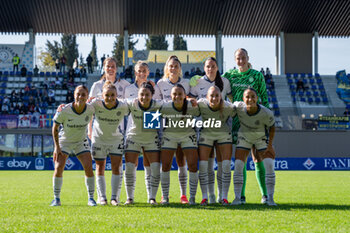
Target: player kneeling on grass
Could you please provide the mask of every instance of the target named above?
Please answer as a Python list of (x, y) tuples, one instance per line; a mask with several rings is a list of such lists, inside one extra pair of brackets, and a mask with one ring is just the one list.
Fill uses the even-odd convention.
[(111, 183), (111, 204), (115, 206), (119, 204), (119, 201), (117, 197), (120, 187), (122, 170), (120, 171), (122, 160), (124, 140), (124, 137), (121, 132), (123, 127), (122, 123), (124, 118), (129, 112), (128, 105), (124, 102), (117, 99), (117, 91), (115, 86), (111, 81), (106, 81), (103, 87), (102, 94), (103, 100), (96, 99), (92, 101), (91, 105), (95, 108), (95, 117), (92, 128), (89, 124), (89, 131), (88, 135), (92, 142), (91, 148), (91, 152), (96, 163), (96, 178), (98, 198), (98, 203), (102, 205), (107, 205), (106, 190), (106, 183), (104, 174), (106, 163), (106, 156), (110, 156), (112, 172)]
[(162, 101), (151, 100), (154, 93), (154, 88), (150, 82), (144, 82), (139, 89), (137, 99), (129, 100), (127, 101), (131, 116), (131, 119), (128, 120), (128, 124), (126, 136), (125, 149), (125, 159), (126, 163), (125, 174), (125, 182), (127, 197), (126, 205), (134, 203), (134, 195), (136, 179), (136, 165), (142, 148), (144, 158), (149, 161), (151, 170), (150, 185), (150, 189), (149, 204), (156, 204), (156, 196), (160, 180), (160, 164), (159, 143), (157, 131), (156, 129), (143, 129), (143, 116), (144, 112), (155, 112), (161, 108)]
[[(87, 140), (87, 128), (92, 116), (94, 110), (92, 106), (86, 104), (88, 96), (88, 89), (84, 86), (80, 85), (75, 88), (74, 95), (75, 102), (69, 104), (54, 116), (54, 121), (52, 129), (52, 133), (54, 141), (54, 147), (53, 159), (55, 166), (53, 178), (54, 200), (52, 201), (51, 206), (61, 206), (60, 198), (60, 194), (63, 181), (63, 171), (69, 154), (75, 154), (80, 161), (85, 171), (85, 182), (88, 192), (88, 206), (96, 206), (96, 203), (94, 199), (95, 184), (90, 149)], [(63, 126), (59, 132), (59, 127), (62, 123)]]
[(195, 199), (198, 183), (197, 165), (198, 161), (197, 142), (195, 130), (191, 127), (186, 126), (187, 122), (195, 117), (199, 116), (199, 110), (197, 106), (193, 107), (188, 99), (187, 101), (184, 87), (180, 84), (176, 84), (171, 90), (171, 97), (172, 101), (163, 104), (161, 112), (166, 119), (166, 123), (163, 127), (163, 133), (161, 147), (161, 158), (162, 164), (161, 183), (163, 198), (161, 202), (163, 204), (169, 204), (170, 175), (171, 165), (173, 160), (174, 152), (180, 147), (187, 161), (189, 171), (190, 197), (189, 204), (194, 205), (195, 203)]
[(202, 200), (201, 205), (208, 205), (208, 182), (209, 178), (208, 173), (208, 162), (209, 156), (215, 145), (217, 146), (222, 158), (222, 175), (221, 184), (218, 183), (218, 186), (222, 187), (221, 199), (220, 202), (224, 205), (228, 205), (228, 193), (231, 180), (231, 167), (232, 145), (232, 141), (231, 130), (226, 121), (231, 117), (235, 115), (233, 105), (229, 102), (223, 100), (221, 94), (220, 89), (216, 86), (212, 86), (208, 90), (206, 99), (199, 99), (198, 104), (203, 121), (211, 120), (211, 121), (215, 120), (217, 125), (218, 121), (221, 127), (203, 127), (200, 132), (199, 147), (199, 154), (200, 158), (199, 167), (199, 173), (200, 185), (202, 192)]
[[(249, 88), (243, 92), (243, 102), (234, 102), (234, 106), (236, 110), (240, 123), (240, 128), (238, 134), (238, 140), (235, 155), (234, 185), (235, 198), (231, 205), (238, 205), (242, 204), (241, 197), (241, 193), (243, 185), (243, 173), (244, 165), (251, 149), (254, 145), (256, 147), (258, 156), (262, 157), (266, 172), (265, 180), (266, 184), (268, 197), (267, 204), (274, 207), (276, 204), (273, 199), (275, 184), (274, 157), (272, 143), (275, 132), (274, 122), (275, 122), (272, 111), (265, 107), (257, 103), (258, 98), (255, 89)], [(268, 139), (266, 136), (266, 129), (268, 129)]]

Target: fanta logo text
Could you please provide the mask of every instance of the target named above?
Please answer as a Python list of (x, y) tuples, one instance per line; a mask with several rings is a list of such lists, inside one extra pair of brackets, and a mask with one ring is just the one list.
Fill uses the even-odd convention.
[(350, 158), (344, 158), (340, 159), (324, 159), (324, 162), (325, 168), (338, 169), (349, 169), (350, 167)]

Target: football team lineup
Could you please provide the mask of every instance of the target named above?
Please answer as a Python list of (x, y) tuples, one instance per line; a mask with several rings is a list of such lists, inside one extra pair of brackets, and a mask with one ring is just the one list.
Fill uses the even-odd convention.
[[(196, 198), (198, 183), (202, 194), (200, 205), (204, 206), (218, 202), (223, 205), (229, 205), (228, 194), (231, 182), (231, 160), (234, 153), (235, 162), (233, 177), (235, 198), (230, 205), (241, 205), (245, 203), (246, 171), (246, 162), (248, 155), (252, 154), (261, 195), (261, 203), (276, 207), (274, 199), (275, 179), (275, 152), (272, 145), (275, 133), (274, 116), (268, 105), (265, 82), (261, 73), (250, 68), (248, 53), (244, 48), (236, 49), (235, 56), (238, 68), (227, 72), (221, 77), (216, 59), (212, 57), (206, 59), (204, 66), (205, 75), (201, 77), (194, 77), (191, 81), (181, 78), (181, 61), (175, 56), (170, 56), (164, 66), (164, 77), (155, 83), (146, 80), (150, 72), (147, 62), (139, 61), (135, 66), (135, 83), (130, 85), (124, 80), (116, 80), (116, 59), (106, 58), (103, 65), (104, 73), (100, 80), (94, 83), (90, 91), (84, 86), (77, 86), (74, 92), (74, 102), (60, 108), (55, 115), (52, 130), (54, 141), (54, 150), (53, 157), (55, 168), (53, 180), (54, 196), (51, 206), (61, 206), (60, 196), (63, 180), (63, 171), (69, 154), (75, 154), (83, 166), (85, 173), (85, 182), (88, 193), (88, 205), (120, 205), (120, 195), (122, 183), (124, 177), (127, 198), (124, 205), (134, 204), (135, 181), (138, 157), (142, 151), (144, 159), (145, 182), (148, 200), (151, 205), (157, 205), (156, 196), (160, 185), (162, 194), (160, 204), (169, 205), (170, 174), (171, 164), (175, 154), (178, 167), (178, 179), (180, 183), (180, 200), (182, 204), (197, 205)], [(111, 195), (109, 202), (106, 193), (106, 181), (104, 176), (107, 156), (110, 157), (112, 171), (111, 186)], [(214, 161), (216, 157), (217, 163), (217, 196), (215, 190), (215, 180)], [(96, 179), (93, 171), (92, 157), (96, 165)], [(160, 115), (164, 116), (164, 125), (160, 127)], [(94, 198), (96, 181), (97, 191), (97, 204)], [(122, 156), (125, 156), (125, 173), (122, 164)], [(187, 195), (187, 186), (189, 182), (189, 199)], [(87, 135), (91, 141), (91, 147), (87, 140)], [(136, 99), (129, 98), (136, 95)]]

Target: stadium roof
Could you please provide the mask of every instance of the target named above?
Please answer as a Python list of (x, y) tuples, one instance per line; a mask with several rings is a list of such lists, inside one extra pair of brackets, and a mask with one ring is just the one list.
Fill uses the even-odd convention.
[(225, 36), (268, 36), (279, 35), (280, 31), (288, 33), (310, 33), (317, 31), (320, 36), (350, 36), (350, 1), (346, 0), (2, 0), (0, 10), (0, 33), (27, 33), (30, 27), (36, 33), (110, 34), (122, 34), (125, 28), (132, 34), (171, 34), (194, 35), (215, 35), (219, 28)]

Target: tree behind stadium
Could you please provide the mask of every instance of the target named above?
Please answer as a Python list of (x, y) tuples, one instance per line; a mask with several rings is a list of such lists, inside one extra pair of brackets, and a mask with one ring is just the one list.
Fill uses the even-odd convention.
[[(122, 35), (118, 35), (116, 36), (116, 40), (114, 43), (113, 48), (112, 55), (117, 61), (117, 66), (119, 67), (123, 66), (123, 60), (124, 42), (124, 36)], [(132, 36), (130, 36), (128, 37), (129, 41), (128, 44), (129, 44), (128, 48), (129, 50), (133, 50), (138, 41), (139, 40), (133, 41), (132, 38), (133, 40)]]
[(167, 50), (168, 48), (168, 42), (166, 40), (164, 35), (149, 35), (149, 38), (146, 39), (146, 46), (147, 50)]
[(66, 58), (66, 65), (70, 68), (72, 67), (74, 60), (75, 59), (79, 57), (78, 46), (78, 45), (76, 42), (76, 35), (72, 34), (63, 34), (61, 39), (62, 53)]
[(90, 53), (91, 56), (93, 60), (92, 63), (92, 67), (94, 67), (98, 66), (97, 50), (96, 42), (96, 38), (95, 35), (93, 35), (92, 40), (92, 49)]
[(186, 40), (184, 40), (182, 36), (176, 35), (175, 34), (173, 41), (173, 50), (187, 50), (187, 44)]

